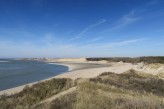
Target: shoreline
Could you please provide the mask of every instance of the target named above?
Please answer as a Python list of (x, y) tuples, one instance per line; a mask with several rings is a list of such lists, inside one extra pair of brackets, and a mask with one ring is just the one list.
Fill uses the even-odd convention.
[[(68, 62), (47, 62), (47, 64), (51, 64), (62, 65), (68, 67), (68, 71), (66, 72), (64, 72), (60, 74), (49, 78), (34, 82), (25, 84), (20, 86), (15, 87), (3, 90), (0, 91), (0, 96), (4, 94), (6, 95), (10, 95), (13, 94), (18, 93), (24, 89), (24, 87), (28, 85), (29, 86), (31, 86), (40, 82), (44, 82), (44, 81), (53, 79), (54, 78), (60, 78), (60, 75), (64, 75), (68, 73), (84, 69), (86, 69), (86, 65), (86, 63), (82, 63), (78, 62), (80, 63)], [(91, 67), (87, 68), (87, 69), (91, 69), (95, 67)], [(95, 64), (98, 65), (102, 65), (100, 64)], [(64, 78), (68, 78), (70, 77), (66, 77)]]
[[(24, 89), (24, 87), (28, 85), (29, 86), (31, 86), (40, 82), (45, 82), (43, 81), (49, 80), (55, 78), (55, 76), (52, 77), (38, 81), (29, 83), (22, 85), (11, 88), (3, 90), (0, 91), (0, 96), (4, 94), (6, 95), (10, 95), (13, 94), (18, 93)], [(52, 63), (58, 65), (62, 65), (68, 67), (68, 71), (66, 72), (62, 72), (65, 73), (69, 72), (72, 68), (66, 65), (67, 64), (62, 64)], [(46, 63), (49, 64), (53, 64), (51, 63)], [(60, 75), (60, 74), (59, 73), (59, 75)], [(57, 76), (57, 75), (56, 74), (56, 76)]]
[(67, 66), (69, 70), (67, 72), (63, 72), (63, 73), (49, 78), (34, 82), (27, 84), (12, 88), (0, 91), (0, 96), (4, 94), (9, 95), (16, 93), (18, 93), (23, 90), (26, 85), (31, 86), (38, 83), (39, 82), (43, 82), (47, 80), (50, 80), (54, 78), (69, 78), (73, 80), (80, 78), (92, 78), (96, 77), (102, 73), (107, 72), (111, 72), (119, 74), (127, 71), (131, 69), (133, 69), (140, 72), (145, 73), (147, 73), (155, 75), (162, 71), (164, 71), (164, 67), (163, 66), (158, 68), (159, 69), (152, 69), (151, 66), (147, 65), (147, 66), (142, 63), (134, 64), (129, 63), (111, 62), (107, 63), (91, 62), (67, 62), (45, 61), (49, 64), (55, 64), (60, 65)]

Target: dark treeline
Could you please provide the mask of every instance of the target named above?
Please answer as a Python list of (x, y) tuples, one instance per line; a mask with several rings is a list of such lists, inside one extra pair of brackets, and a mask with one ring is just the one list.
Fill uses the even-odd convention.
[(87, 58), (87, 61), (100, 61), (104, 60), (114, 62), (121, 62), (119, 61), (130, 63), (137, 63), (141, 62), (150, 63), (164, 63), (164, 56), (146, 56), (148, 57), (144, 56), (146, 57), (138, 57), (134, 58), (126, 57), (111, 57), (107, 58), (109, 57), (102, 58), (104, 57), (98, 58)]

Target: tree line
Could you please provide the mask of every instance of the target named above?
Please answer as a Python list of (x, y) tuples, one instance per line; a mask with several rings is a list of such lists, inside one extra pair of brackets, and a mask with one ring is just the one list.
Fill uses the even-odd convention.
[(130, 63), (137, 63), (141, 62), (150, 63), (164, 63), (164, 56), (146, 56), (142, 57), (137, 57), (133, 58), (129, 57), (104, 57), (90, 58), (86, 58), (88, 62), (89, 61), (100, 61), (104, 60), (114, 62), (121, 62), (119, 61)]

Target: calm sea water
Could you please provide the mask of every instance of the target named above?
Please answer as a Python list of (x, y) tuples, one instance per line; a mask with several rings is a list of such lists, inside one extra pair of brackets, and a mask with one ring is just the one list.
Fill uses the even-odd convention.
[(65, 72), (68, 71), (68, 67), (60, 65), (50, 64), (43, 62), (34, 61), (18, 60), (4, 59), (0, 59), (0, 90), (4, 90), (10, 88), (11, 88), (22, 85), (33, 82), (48, 78)]

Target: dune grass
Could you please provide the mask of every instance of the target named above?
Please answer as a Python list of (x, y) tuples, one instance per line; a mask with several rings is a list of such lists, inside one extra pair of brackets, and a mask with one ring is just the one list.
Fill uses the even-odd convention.
[(9, 96), (4, 96), (6, 95), (1, 96), (0, 101), (0, 108), (3, 109), (29, 109), (34, 105), (40, 101), (45, 99), (46, 98), (58, 93), (69, 88), (73, 86), (73, 83), (71, 79), (53, 79), (51, 80), (50, 80), (36, 84), (31, 87), (26, 86), (23, 91), (20, 92), (20, 93)]
[(162, 109), (164, 108), (164, 104), (162, 99), (163, 98), (149, 93), (141, 93), (129, 90), (124, 89), (109, 85), (100, 84), (100, 83), (87, 82), (80, 85), (82, 86), (78, 89), (76, 97), (77, 102), (76, 103), (74, 107), (76, 109), (115, 109)]
[(93, 78), (86, 80), (86, 79), (77, 83), (77, 88), (76, 92), (71, 93), (67, 95), (61, 97), (55, 100), (50, 103), (46, 103), (39, 106), (37, 109), (45, 109), (43, 108), (50, 109), (164, 109), (164, 91), (163, 93), (164, 87), (164, 81), (159, 78), (156, 76), (148, 74), (137, 73), (133, 70), (129, 70), (131, 71), (121, 74), (117, 74), (110, 72), (106, 72), (95, 78)]
[(99, 77), (91, 79), (89, 80), (97, 83), (110, 84), (108, 85), (113, 85), (120, 88), (136, 91), (141, 92), (146, 92), (156, 94), (154, 95), (164, 96), (164, 80), (161, 79), (156, 76), (149, 74), (137, 73), (133, 70), (129, 70), (131, 71), (122, 74), (106, 73), (100, 75)]
[[(122, 74), (116, 74), (111, 72), (107, 72), (103, 73), (96, 78), (84, 79), (78, 79), (74, 82), (68, 79), (56, 79), (52, 80), (47, 83), (40, 83), (43, 85), (36, 85), (31, 88), (27, 87), (24, 91), (16, 95), (4, 98), (1, 98), (0, 102), (0, 106), (6, 107), (4, 109), (10, 109), (13, 105), (12, 109), (164, 109), (164, 80), (155, 75), (139, 73), (133, 70), (128, 71)], [(77, 90), (68, 94), (60, 97), (50, 102), (38, 105), (32, 107), (31, 105), (36, 104), (37, 102), (45, 99), (68, 88), (76, 84)], [(40, 90), (46, 90), (44, 91), (38, 91)]]

